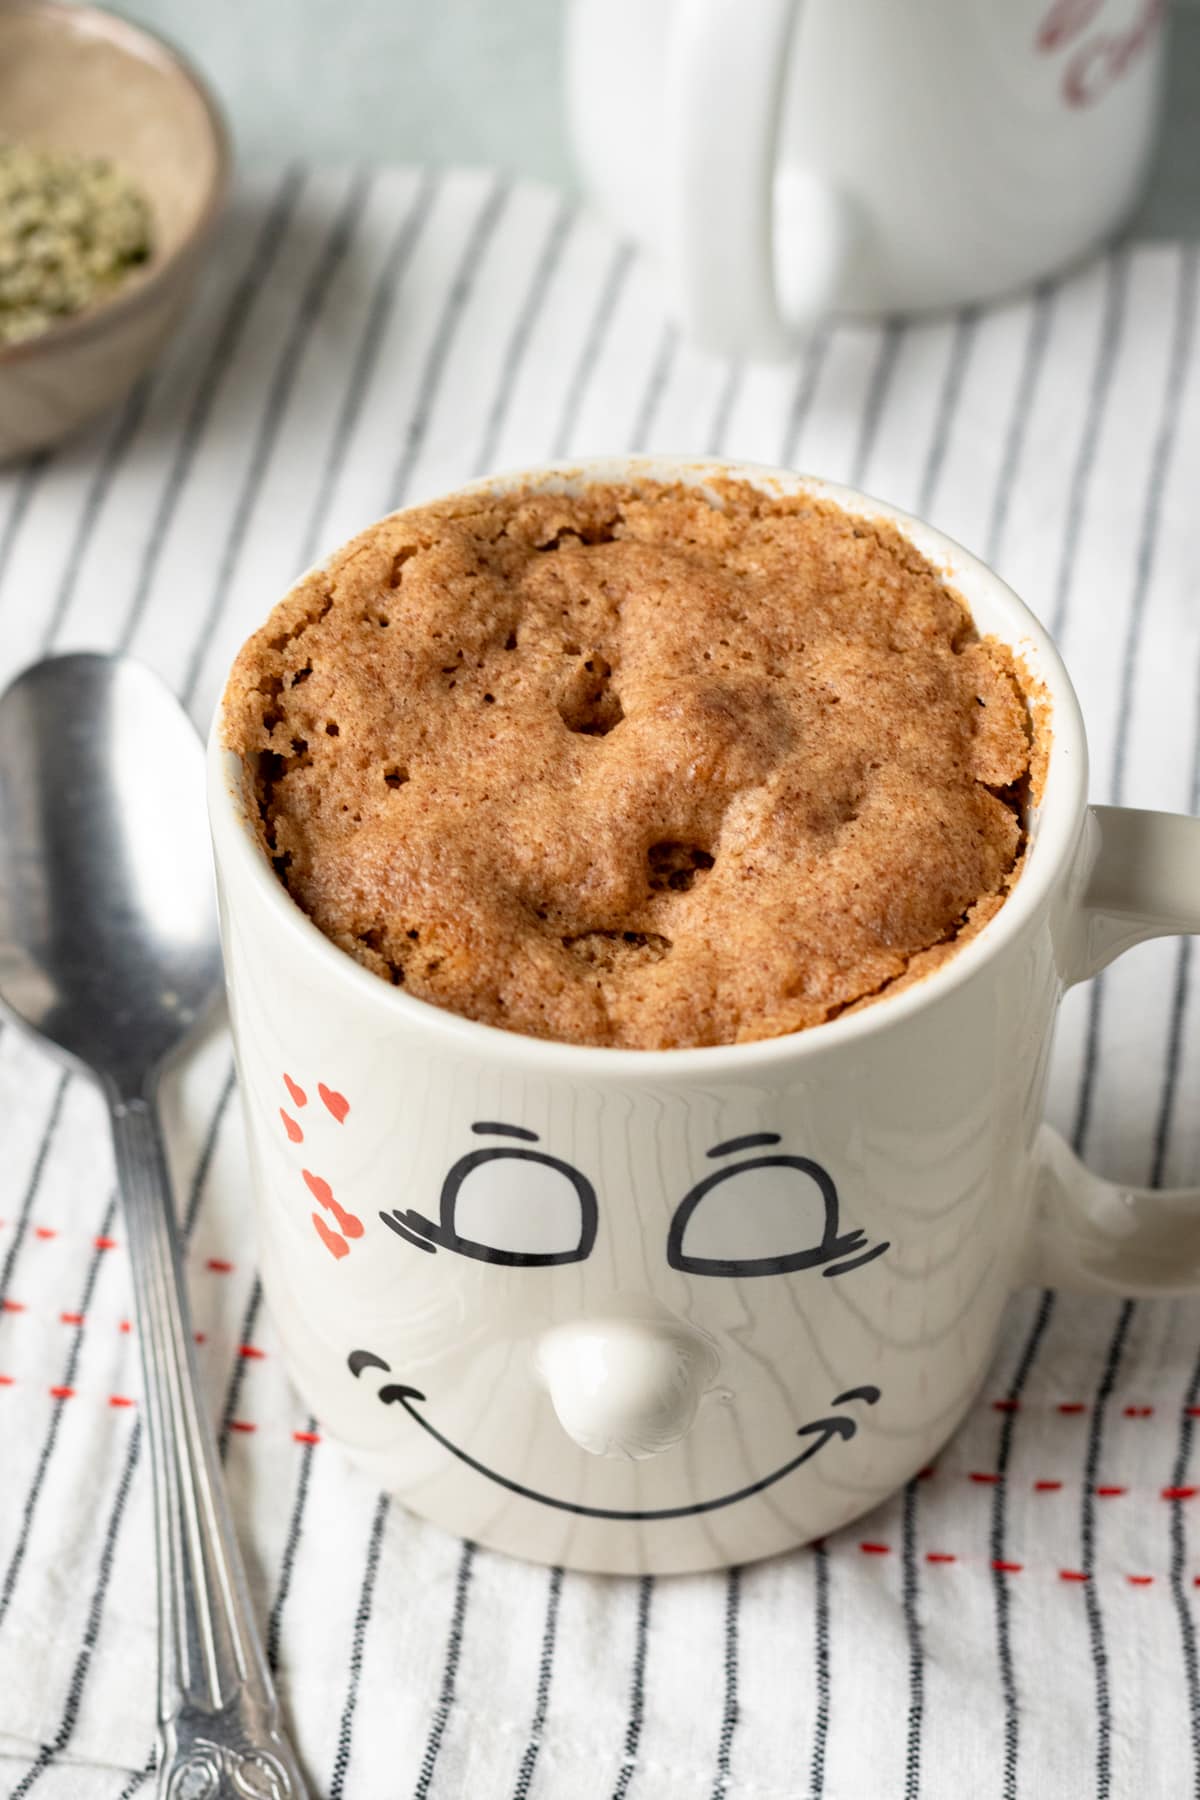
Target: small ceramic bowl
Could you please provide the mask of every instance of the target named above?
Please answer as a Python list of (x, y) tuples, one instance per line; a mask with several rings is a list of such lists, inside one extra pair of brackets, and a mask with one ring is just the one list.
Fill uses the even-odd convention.
[(67, 435), (122, 396), (155, 355), (189, 297), (200, 265), (201, 254), (227, 190), (230, 159), (227, 134), (213, 99), (195, 72), (157, 37), (97, 9), (55, 0), (0, 0), (0, 140), (107, 157), (140, 186), (152, 209), (153, 245), (150, 259), (102, 303), (27, 341), (0, 349), (0, 461), (43, 447)]

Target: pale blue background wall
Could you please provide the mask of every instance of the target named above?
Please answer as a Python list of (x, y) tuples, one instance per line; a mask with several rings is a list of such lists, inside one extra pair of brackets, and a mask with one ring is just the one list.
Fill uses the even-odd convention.
[[(570, 185), (572, 178), (560, 112), (558, 65), (564, 0), (118, 0), (115, 8), (166, 33), (202, 63), (226, 101), (242, 156), (279, 156), (300, 145), (315, 158), (488, 163)], [(1167, 123), (1152, 182), (1136, 228), (1145, 234), (1200, 236), (1200, 0), (1174, 0)]]

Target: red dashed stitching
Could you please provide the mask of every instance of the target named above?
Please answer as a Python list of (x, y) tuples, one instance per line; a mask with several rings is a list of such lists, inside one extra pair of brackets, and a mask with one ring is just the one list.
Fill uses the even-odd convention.
[(298, 1442), (312, 1444), (318, 1444), (322, 1441), (319, 1434), (315, 1432), (304, 1430), (295, 1430), (292, 1434), (294, 1440)]
[(1200, 1490), (1195, 1486), (1168, 1486), (1161, 1489), (1161, 1498), (1170, 1501), (1175, 1501), (1193, 1498)]
[(927, 1552), (925, 1560), (932, 1564), (951, 1564), (957, 1561), (957, 1557), (953, 1553)]
[(1021, 1402), (1016, 1398), (1003, 1398), (991, 1401), (993, 1410), (1004, 1412), (1015, 1412), (1020, 1410)]
[(968, 1477), (971, 1481), (978, 1484), (991, 1485), (998, 1484), (1001, 1480), (1000, 1474), (990, 1472), (970, 1471)]
[(239, 1356), (245, 1359), (252, 1359), (256, 1360), (265, 1358), (267, 1354), (263, 1349), (249, 1344), (241, 1344), (239, 1348)]
[(258, 1428), (256, 1423), (238, 1419), (230, 1420), (230, 1428), (241, 1433), (254, 1433)]
[(106, 1251), (118, 1248), (118, 1240), (108, 1236), (96, 1236), (93, 1241), (95, 1248), (102, 1251)]
[(1059, 1480), (1038, 1480), (1034, 1482), (1034, 1490), (1038, 1492), (1056, 1492), (1061, 1490), (1064, 1484)]
[(42, 1226), (35, 1226), (34, 1231), (37, 1238), (44, 1241), (54, 1239), (57, 1235), (57, 1231), (53, 1228)]
[(1126, 1577), (1129, 1584), (1137, 1586), (1148, 1586), (1153, 1584), (1155, 1578), (1150, 1575), (1137, 1575), (1131, 1574)]
[(1075, 1570), (1059, 1569), (1059, 1576), (1060, 1580), (1071, 1582), (1086, 1582), (1090, 1577), (1086, 1572)]
[(1130, 1418), (1142, 1418), (1152, 1416), (1155, 1410), (1153, 1406), (1145, 1405), (1128, 1405), (1123, 1410), (1123, 1416)]
[(994, 1571), (1009, 1573), (1016, 1573), (1023, 1572), (1024, 1565), (1016, 1562), (997, 1559), (993, 1559), (990, 1566)]
[(1059, 1403), (1057, 1409), (1060, 1414), (1069, 1415), (1076, 1415), (1085, 1413), (1087, 1409), (1086, 1404), (1081, 1402), (1072, 1402), (1068, 1403)]
[(108, 1399), (108, 1405), (113, 1408), (126, 1408), (135, 1406), (137, 1403), (135, 1399), (131, 1397), (117, 1394), (111, 1394)]
[(57, 1385), (50, 1387), (49, 1391), (51, 1396), (57, 1399), (65, 1399), (74, 1397), (75, 1390), (72, 1386)]
[(859, 1547), (862, 1552), (870, 1554), (882, 1555), (890, 1553), (891, 1546), (874, 1542), (861, 1542)]
[(13, 1300), (6, 1297), (0, 1305), (0, 1311), (19, 1313), (26, 1310), (24, 1304)]
[(225, 1274), (233, 1272), (235, 1266), (232, 1262), (218, 1258), (208, 1258), (205, 1265), (210, 1272)]
[(84, 1323), (84, 1315), (81, 1313), (63, 1312), (60, 1315), (60, 1322), (66, 1325), (73, 1326), (82, 1326)]
[(1124, 1496), (1128, 1491), (1124, 1486), (1108, 1485), (1095, 1486), (1095, 1496), (1104, 1498)]

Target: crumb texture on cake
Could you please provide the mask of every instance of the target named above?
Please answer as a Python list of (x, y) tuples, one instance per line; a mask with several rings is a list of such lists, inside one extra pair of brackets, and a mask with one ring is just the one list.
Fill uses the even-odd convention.
[(1021, 797), (1031, 761), (1031, 720), (1009, 652), (978, 637), (963, 601), (893, 527), (805, 496), (778, 498), (732, 480), (705, 491), (680, 485), (594, 486), (580, 492), (461, 497), (404, 513), (370, 528), (296, 588), (241, 650), (226, 693), (224, 736), (251, 772), (263, 846), (292, 896), (329, 938), (373, 972), (427, 1001), (500, 1027), (561, 1040), (644, 1048), (727, 1043), (788, 1033), (823, 1022), (929, 967), (1000, 905), (1022, 854)]

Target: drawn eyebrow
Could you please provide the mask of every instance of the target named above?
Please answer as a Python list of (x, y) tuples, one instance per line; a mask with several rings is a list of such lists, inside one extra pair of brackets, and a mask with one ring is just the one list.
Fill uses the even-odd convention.
[(750, 1148), (777, 1145), (782, 1141), (780, 1134), (768, 1132), (745, 1135), (719, 1144), (708, 1151), (706, 1155), (710, 1158), (726, 1155)]
[(538, 1135), (531, 1130), (499, 1122), (482, 1121), (471, 1124), (472, 1133), (505, 1136), (529, 1142), (539, 1142)]

